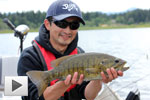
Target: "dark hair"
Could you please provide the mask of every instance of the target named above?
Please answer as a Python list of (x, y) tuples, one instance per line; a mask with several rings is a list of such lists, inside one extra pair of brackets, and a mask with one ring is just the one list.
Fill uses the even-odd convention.
[(53, 20), (53, 17), (51, 16), (46, 19), (50, 22), (50, 26)]

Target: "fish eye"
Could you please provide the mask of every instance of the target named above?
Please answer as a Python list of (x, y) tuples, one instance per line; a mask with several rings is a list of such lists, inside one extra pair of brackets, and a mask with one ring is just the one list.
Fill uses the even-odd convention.
[(115, 63), (119, 63), (119, 62), (118, 58), (116, 61), (115, 59)]

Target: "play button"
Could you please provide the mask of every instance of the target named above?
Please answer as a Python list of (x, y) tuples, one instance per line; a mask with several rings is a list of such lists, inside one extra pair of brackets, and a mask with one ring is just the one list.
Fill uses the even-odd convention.
[(23, 85), (14, 80), (12, 80), (12, 92), (22, 86)]
[(5, 89), (4, 94), (6, 96), (27, 96), (28, 94), (28, 80), (27, 76), (5, 76), (5, 82), (4, 91)]

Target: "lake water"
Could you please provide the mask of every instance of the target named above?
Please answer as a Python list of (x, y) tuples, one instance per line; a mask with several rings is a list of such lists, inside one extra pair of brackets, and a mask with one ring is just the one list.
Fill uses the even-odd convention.
[[(149, 58), (150, 54), (150, 28), (137, 28), (135, 29), (117, 29), (101, 30), (97, 30), (79, 31), (79, 41), (78, 45), (83, 48), (86, 52), (98, 52), (110, 54), (123, 59), (127, 61), (130, 66), (130, 68), (128, 71), (124, 72), (124, 76), (117, 79), (111, 82), (110, 85), (113, 89), (115, 91), (124, 99), (125, 99), (129, 92), (132, 90), (138, 89), (140, 91), (141, 99), (142, 100), (150, 100), (150, 85), (149, 87), (150, 79), (150, 62)], [(19, 38), (15, 38), (13, 34), (0, 34), (0, 56), (10, 56), (19, 55), (19, 48), (20, 42)], [(39, 34), (37, 33), (28, 33), (28, 34), (24, 42), (24, 48), (25, 48), (31, 45), (31, 41)]]

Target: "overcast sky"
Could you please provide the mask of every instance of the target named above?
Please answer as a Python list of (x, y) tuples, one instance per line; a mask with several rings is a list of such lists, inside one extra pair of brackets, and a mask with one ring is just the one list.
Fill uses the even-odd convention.
[[(131, 8), (137, 8), (146, 9), (150, 9), (150, 0), (71, 0), (74, 2), (80, 7), (81, 11), (85, 12), (98, 11), (106, 13), (111, 12), (120, 12), (125, 11)], [(0, 0), (0, 11), (1, 13), (8, 12), (13, 12), (32, 11), (30, 10), (39, 11), (37, 10), (43, 11), (47, 11), (47, 10), (49, 6), (54, 0)]]

